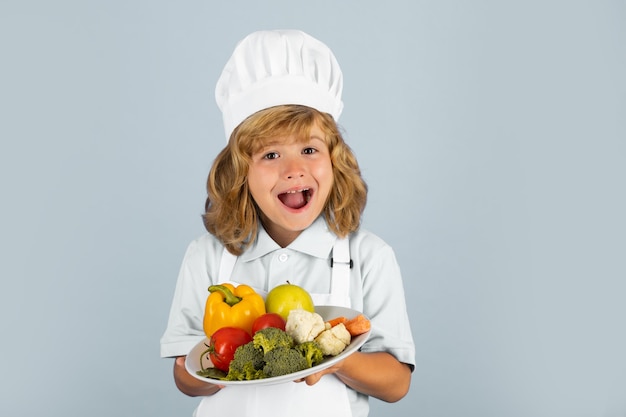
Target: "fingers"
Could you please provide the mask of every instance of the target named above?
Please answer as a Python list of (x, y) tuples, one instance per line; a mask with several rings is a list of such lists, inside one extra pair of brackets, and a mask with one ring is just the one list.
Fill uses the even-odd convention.
[(318, 382), (325, 373), (321, 372), (320, 372), (307, 376), (307, 377), (294, 380), (294, 382), (298, 383), (305, 382), (308, 386), (313, 385)]
[(315, 384), (320, 380), (322, 376), (326, 374), (323, 371), (307, 376), (305, 379), (306, 384), (310, 386), (314, 385)]
[(315, 384), (325, 375), (333, 372), (331, 368), (317, 372), (299, 380), (296, 382), (304, 382), (308, 385), (310, 386)]

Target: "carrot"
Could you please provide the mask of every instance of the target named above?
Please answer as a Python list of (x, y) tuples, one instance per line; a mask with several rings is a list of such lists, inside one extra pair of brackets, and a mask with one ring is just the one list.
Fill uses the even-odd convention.
[(354, 319), (347, 320), (344, 324), (346, 328), (352, 336), (356, 336), (364, 333), (370, 330), (371, 326), (370, 321), (362, 314), (360, 314), (353, 318)]
[(327, 321), (327, 323), (329, 323), (331, 327), (333, 327), (341, 323), (345, 323), (348, 319), (345, 317), (341, 316)]

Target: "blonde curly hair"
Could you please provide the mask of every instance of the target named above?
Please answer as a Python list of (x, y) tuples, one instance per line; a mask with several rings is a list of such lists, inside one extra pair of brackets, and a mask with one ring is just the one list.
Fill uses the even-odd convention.
[(206, 229), (218, 238), (232, 254), (239, 255), (254, 242), (258, 231), (259, 213), (248, 187), (247, 177), (251, 157), (272, 138), (291, 135), (302, 141), (308, 140), (311, 128), (315, 123), (324, 132), (331, 159), (334, 180), (333, 186), (323, 211), (328, 226), (338, 237), (344, 237), (359, 228), (361, 215), (365, 207), (367, 198), (367, 186), (361, 175), (356, 157), (343, 139), (336, 123), (330, 115), (305, 106), (297, 105), (283, 105), (262, 110), (250, 116), (234, 130), (227, 145), (216, 158), (210, 171), (207, 182), (207, 196), (203, 221)]

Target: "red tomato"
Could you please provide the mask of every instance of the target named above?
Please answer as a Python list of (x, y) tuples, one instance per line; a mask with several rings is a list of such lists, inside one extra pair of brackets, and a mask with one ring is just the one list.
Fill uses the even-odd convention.
[(252, 330), (253, 335), (259, 330), (269, 327), (273, 327), (285, 330), (286, 323), (284, 319), (279, 314), (275, 313), (265, 313), (257, 318), (253, 323)]
[(209, 356), (215, 368), (216, 368), (228, 373), (230, 363), (234, 356), (235, 350), (240, 346), (252, 341), (252, 337), (243, 329), (232, 327), (222, 327), (211, 335), (209, 345)]

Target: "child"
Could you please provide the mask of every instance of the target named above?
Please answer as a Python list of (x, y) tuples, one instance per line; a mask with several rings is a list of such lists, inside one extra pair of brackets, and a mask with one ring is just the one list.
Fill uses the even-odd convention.
[[(209, 233), (191, 243), (184, 257), (166, 330), (161, 340), (161, 357), (175, 357), (174, 376), (177, 387), (186, 395), (203, 397), (194, 416), (368, 416), (368, 395), (391, 402), (400, 400), (408, 391), (414, 364), (415, 349), (408, 320), (401, 275), (392, 249), (378, 237), (360, 228), (360, 217), (365, 205), (367, 190), (354, 155), (343, 140), (336, 123), (342, 110), (342, 75), (334, 55), (324, 44), (300, 31), (263, 31), (251, 34), (238, 44), (217, 83), (216, 98), (222, 113), (228, 143), (216, 159), (209, 174), (204, 224)], [(204, 336), (202, 323), (208, 286), (222, 282), (245, 283), (263, 294), (288, 280), (306, 289), (312, 296), (316, 305), (339, 305), (361, 311), (371, 320), (372, 328), (369, 339), (360, 350), (329, 368), (298, 381), (271, 385), (222, 386), (198, 380), (186, 372), (184, 365), (185, 356)]]

